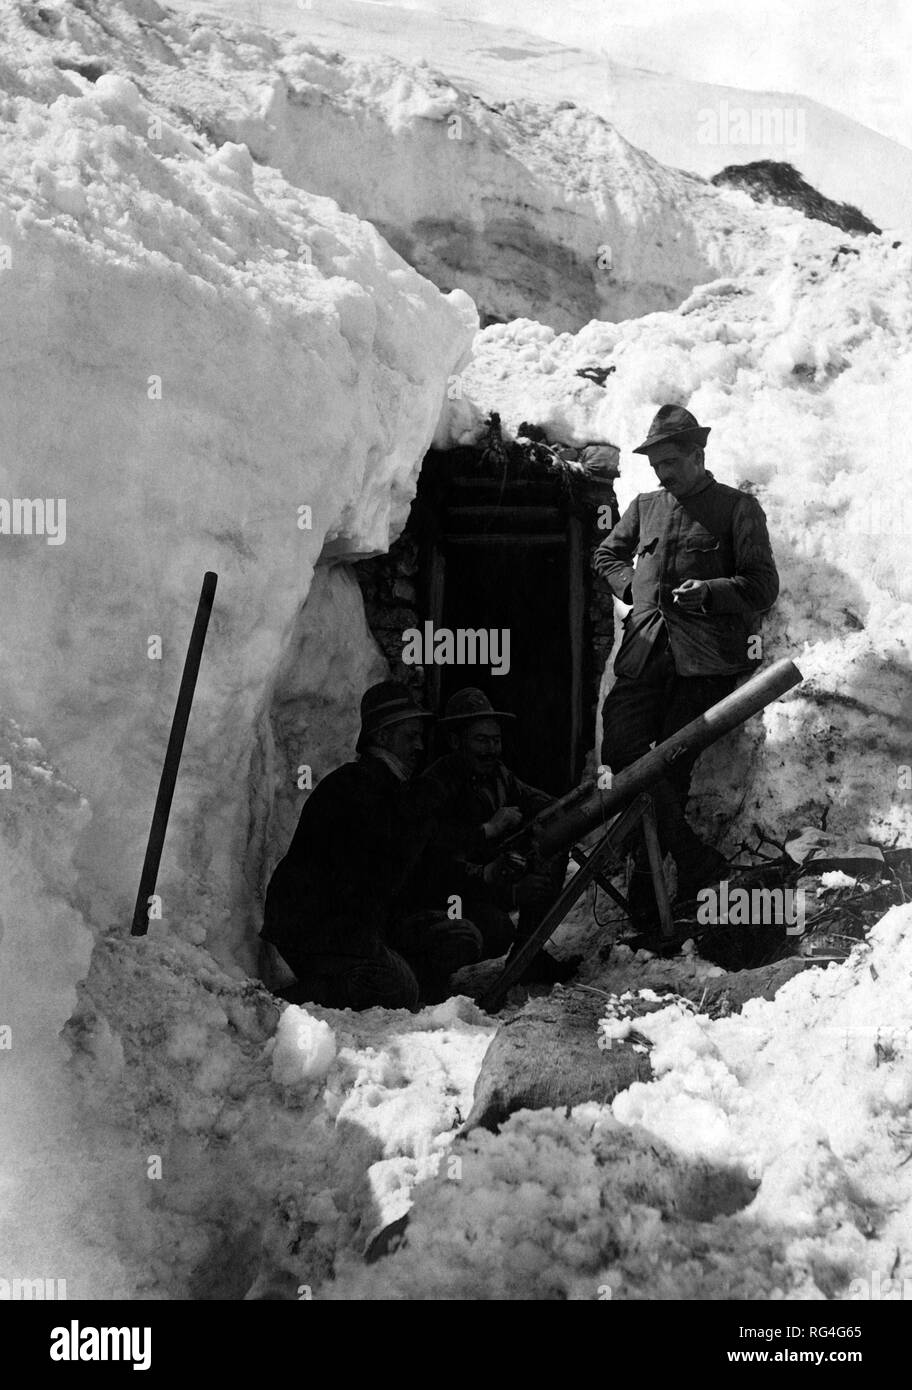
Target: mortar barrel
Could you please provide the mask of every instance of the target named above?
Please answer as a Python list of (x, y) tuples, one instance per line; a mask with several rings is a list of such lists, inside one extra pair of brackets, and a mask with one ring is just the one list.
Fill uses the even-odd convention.
[(609, 822), (637, 796), (665, 776), (676, 759), (684, 754), (702, 751), (801, 682), (802, 674), (790, 659), (784, 658), (758, 671), (730, 694), (615, 776), (610, 789), (600, 790), (597, 779), (575, 789), (543, 811), (528, 827), (534, 845), (541, 854), (550, 855), (566, 850), (587, 834)]

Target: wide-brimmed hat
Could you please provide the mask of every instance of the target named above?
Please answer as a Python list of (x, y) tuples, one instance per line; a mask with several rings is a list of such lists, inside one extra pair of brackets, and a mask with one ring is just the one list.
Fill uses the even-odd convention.
[(454, 693), (447, 702), (444, 715), (438, 722), (438, 727), (444, 728), (484, 718), (515, 719), (515, 715), (508, 712), (495, 710), (486, 694), (478, 688), (466, 687)]
[(414, 718), (429, 719), (435, 717), (420, 707), (408, 687), (399, 682), (388, 680), (371, 686), (363, 695), (360, 708), (361, 728), (357, 744), (359, 750), (366, 740), (383, 728)]
[(635, 448), (633, 452), (643, 454), (663, 443), (680, 439), (690, 439), (700, 447), (705, 446), (711, 428), (701, 426), (694, 416), (683, 407), (669, 404), (661, 406), (651, 422), (647, 437), (641, 445)]

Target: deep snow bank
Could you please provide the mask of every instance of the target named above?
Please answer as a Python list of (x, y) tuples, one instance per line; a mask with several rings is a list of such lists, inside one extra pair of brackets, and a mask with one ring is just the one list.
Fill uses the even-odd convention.
[[(73, 1109), (58, 1035), (88, 967), (93, 933), (127, 929), (183, 658), (204, 569), (218, 571), (219, 587), (158, 886), (164, 920), (152, 923), (163, 950), (175, 950), (173, 932), (251, 967), (250, 916), (271, 832), (270, 805), (291, 758), (320, 765), (322, 733), (336, 721), (340, 740), (349, 736), (359, 695), (379, 667), (348, 575), (321, 566), (313, 603), (300, 616), (320, 555), (349, 556), (384, 549), (402, 522), (452, 374), (470, 343), (478, 317), (466, 295), (445, 296), (404, 263), (372, 227), (256, 166), (243, 146), (210, 147), (120, 76), (101, 76), (94, 85), (23, 51), (18, 66), (0, 63), (0, 300), (4, 323), (0, 420), (4, 441), (0, 549), (1, 708), (19, 723), (3, 727), (1, 851), (4, 869), (0, 1020), (13, 1042), (0, 1050), (7, 1141), (2, 1185), (8, 1276), (67, 1278), (70, 1296), (102, 1296), (160, 1286), (161, 1271), (133, 1267), (128, 1249), (156, 1189), (145, 1169), (154, 1138), (136, 1150), (137, 1130), (121, 1103), (90, 1134)], [(113, 1004), (88, 1088), (89, 1093), (123, 1053)], [(271, 705), (275, 685), (321, 717), (285, 727)], [(70, 51), (101, 26), (73, 6), (66, 21)], [(214, 959), (201, 949), (183, 968), (218, 975)], [(176, 1199), (193, 1206), (196, 1190), (181, 1168)], [(340, 696), (317, 692), (317, 675), (331, 672)], [(135, 967), (143, 948), (127, 938), (124, 951)], [(221, 985), (236, 988), (241, 972), (232, 966)], [(90, 978), (100, 990), (102, 947)], [(170, 999), (184, 997), (171, 979), (162, 987)]]
[(205, 154), (143, 102), (130, 82), (105, 76), (84, 97), (60, 97), (49, 109), (20, 97), (6, 99), (1, 239), (9, 248), (10, 267), (0, 275), (6, 331), (2, 353), (3, 497), (66, 499), (66, 539), (8, 535), (0, 549), (4, 662), (0, 693), (4, 705), (41, 733), (50, 752), (90, 801), (93, 819), (80, 838), (81, 888), (101, 922), (122, 918), (135, 882), (179, 674), (203, 569), (217, 570), (220, 584), (179, 787), (161, 888), (164, 916), (224, 919), (237, 888), (247, 832), (247, 781), (254, 727), (324, 545), (342, 555), (383, 549), (407, 512), (418, 466), (434, 431), (449, 376), (470, 341), (475, 312), (465, 295), (443, 296), (401, 261), (372, 228), (256, 167), (242, 146)]
[(627, 141), (601, 116), (564, 101), (555, 106), (529, 99), (484, 101), (470, 82), (450, 82), (424, 60), (410, 63), (388, 56), (351, 57), (299, 35), (269, 31), (244, 20), (160, 10), (157, 5), (79, 5), (67, 0), (54, 9), (13, 18), (8, 43), (30, 54), (32, 77), (44, 96), (88, 85), (78, 71), (112, 70), (129, 76), (183, 127), (188, 123), (209, 140), (246, 143), (255, 159), (279, 169), (295, 186), (334, 198), (344, 209), (370, 220), (410, 263), (446, 291), (457, 285), (473, 295), (482, 313), (504, 320), (527, 314), (562, 329), (576, 328), (593, 317), (620, 318), (674, 305), (702, 280), (738, 270), (765, 241), (765, 216), (746, 199), (734, 200), (695, 177), (661, 165)]
[(846, 964), (808, 972), (785, 984), (773, 1001), (752, 1000), (739, 1015), (713, 1021), (681, 1002), (637, 1020), (637, 1030), (649, 1038), (656, 1081), (634, 1084), (608, 1107), (580, 1105), (570, 1118), (555, 1110), (514, 1114), (497, 1136), (477, 1131), (458, 1147), (462, 1160), (459, 1181), (441, 1174), (416, 1188), (407, 1247), (369, 1270), (349, 1264), (325, 1296), (335, 1298), (438, 1299), (805, 1299), (875, 1297), (875, 1284), (894, 1298), (910, 1270), (909, 1227), (912, 1193), (907, 1117), (910, 1099), (912, 907), (893, 908)]
[(468, 1109), (477, 1072), (494, 1026), (466, 999), (419, 1012), (372, 1010), (365, 1013), (286, 1007), (280, 1019), (278, 1002), (254, 981), (227, 977), (204, 950), (159, 932), (138, 942), (113, 935), (100, 942), (66, 1033), (92, 1131), (123, 1155), (123, 1182), (108, 1197), (120, 1220), (110, 1245), (134, 1271), (136, 1297), (306, 1297), (332, 1278), (337, 1260), (347, 1252), (357, 1259), (372, 1231), (402, 1214), (412, 1185), (439, 1163)]
[[(912, 519), (903, 450), (912, 378), (912, 253), (875, 236), (847, 244), (836, 230), (771, 211), (771, 245), (748, 274), (699, 287), (678, 310), (623, 323), (593, 322), (573, 336), (524, 320), (483, 330), (463, 379), (465, 396), (479, 408), (499, 410), (507, 427), (534, 420), (565, 441), (608, 439), (622, 448), (618, 494), (622, 509), (637, 492), (656, 487), (647, 459), (631, 453), (660, 403), (684, 403), (712, 428), (705, 461), (721, 481), (756, 492), (766, 511), (782, 584), (779, 602), (764, 625), (764, 660), (792, 654), (807, 678), (803, 687), (701, 761), (694, 787), (703, 813), (734, 846), (755, 820), (775, 833), (806, 821), (888, 844), (912, 837), (912, 558), (909, 547)], [(595, 365), (612, 369), (602, 388), (576, 375), (577, 369)], [(454, 432), (464, 423), (454, 404)]]
[[(497, 17), (487, 1), (478, 10), (459, 0), (446, 10), (346, 0), (306, 4), (289, 0), (213, 0), (202, 8), (196, 0), (172, 0), (171, 7), (209, 19), (213, 16), (251, 19), (274, 31), (292, 31), (328, 52), (339, 49), (349, 58), (375, 58), (381, 54), (412, 63), (427, 62), (454, 83), (492, 104), (512, 100), (570, 102), (606, 119), (620, 134), (663, 164), (709, 178), (725, 164), (759, 159), (792, 160), (813, 186), (832, 198), (856, 204), (879, 224), (905, 237), (912, 226), (912, 156), (898, 101), (901, 65), (909, 44), (892, 43), (895, 78), (881, 82), (887, 44), (845, 44), (843, 29), (827, 14), (832, 46), (822, 58), (826, 37), (803, 9), (799, 12), (814, 58), (787, 74), (782, 65), (795, 56), (777, 24), (766, 25), (774, 70), (756, 78), (751, 73), (738, 9), (707, 16), (708, 38), (695, 29), (690, 8), (659, 7), (661, 19), (646, 28), (625, 26), (615, 4), (600, 7), (595, 30), (587, 7), (585, 22), (573, 21), (566, 5), (517, 8), (512, 2)], [(852, 79), (841, 87), (841, 97), (852, 106), (852, 118), (824, 101), (842, 62), (852, 69)], [(737, 85), (726, 85), (725, 63), (709, 73), (725, 41), (736, 56)], [(880, 71), (868, 88), (858, 81), (859, 63), (866, 59)], [(661, 64), (656, 57), (661, 48), (668, 56)], [(586, 29), (581, 43), (573, 31)]]

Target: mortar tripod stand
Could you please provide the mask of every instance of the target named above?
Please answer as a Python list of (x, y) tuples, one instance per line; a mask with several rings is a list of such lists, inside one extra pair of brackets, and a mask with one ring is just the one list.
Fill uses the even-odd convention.
[(663, 938), (671, 938), (674, 928), (652, 798), (648, 793), (642, 793), (613, 820), (595, 848), (589, 854), (573, 847), (570, 855), (580, 866), (535, 929), (480, 1001), (481, 1007), (490, 1012), (496, 1011), (501, 1005), (509, 989), (519, 978), (538, 951), (550, 937), (591, 883), (596, 881), (630, 917), (629, 903), (602, 873), (622, 860), (622, 844), (638, 824), (642, 825)]

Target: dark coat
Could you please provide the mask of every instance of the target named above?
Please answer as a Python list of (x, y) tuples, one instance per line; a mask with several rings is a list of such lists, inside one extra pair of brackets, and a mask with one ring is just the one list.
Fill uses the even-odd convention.
[(441, 780), (401, 782), (383, 760), (368, 755), (340, 767), (321, 780), (305, 802), (291, 845), (276, 869), (268, 887), (262, 937), (273, 944), (297, 975), (307, 969), (307, 956), (376, 956), (403, 886), (435, 829), (437, 809), (452, 792), (452, 785)]
[[(779, 580), (768, 537), (765, 514), (754, 496), (720, 483), (709, 472), (698, 490), (679, 501), (664, 489), (638, 495), (594, 554), (593, 566), (619, 599), (634, 606), (625, 621), (623, 639), (615, 664), (616, 675), (638, 677), (663, 626), (667, 628), (669, 644), (679, 676), (723, 675), (751, 669), (755, 662), (749, 655), (749, 638), (758, 631), (758, 615), (772, 606), (779, 592)], [(706, 611), (681, 609), (673, 600), (672, 590), (687, 579), (705, 580), (710, 590)]]
[(436, 759), (421, 775), (419, 782), (435, 788), (440, 807), (435, 830), (409, 882), (405, 893), (411, 907), (446, 908), (448, 898), (455, 894), (470, 902), (475, 899), (493, 900), (495, 896), (484, 882), (481, 874), (494, 846), (484, 835), (481, 826), (502, 806), (516, 806), (527, 820), (554, 800), (548, 794), (524, 783), (501, 762), (492, 777), (483, 779), (473, 773), (466, 759), (458, 752)]

